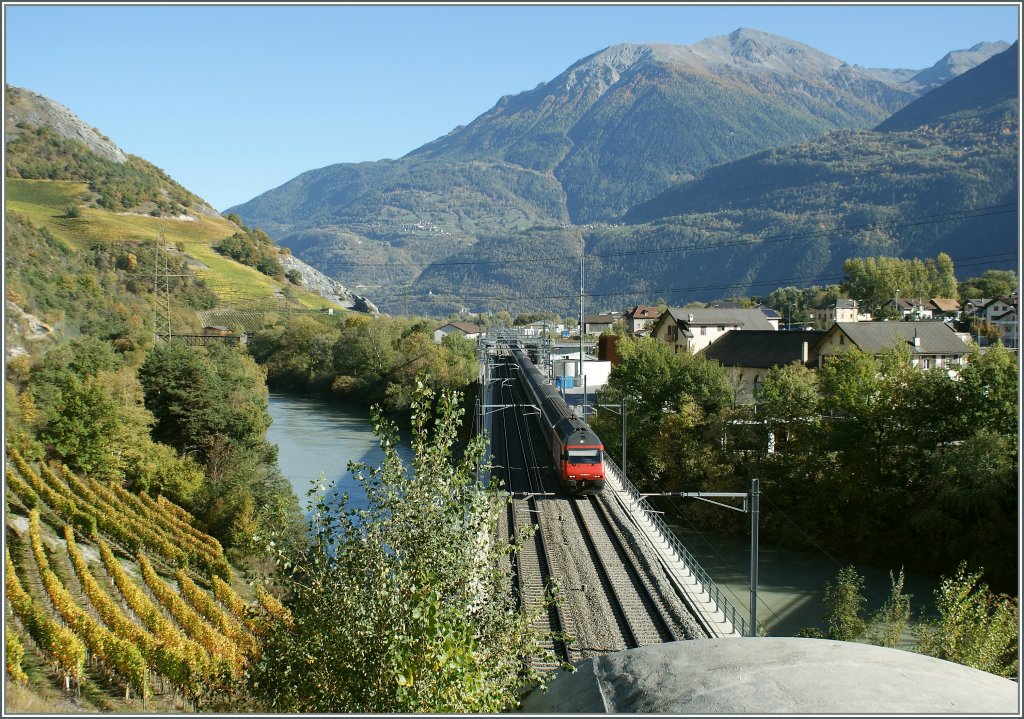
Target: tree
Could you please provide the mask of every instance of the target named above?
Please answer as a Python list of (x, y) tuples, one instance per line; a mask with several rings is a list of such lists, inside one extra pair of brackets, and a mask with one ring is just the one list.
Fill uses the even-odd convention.
[(969, 278), (959, 285), (957, 289), (957, 295), (961, 302), (974, 298), (991, 298), (1007, 295), (1016, 290), (1019, 284), (1017, 274), (1012, 270), (987, 270), (979, 277)]
[(992, 593), (986, 584), (980, 582), (982, 571), (968, 572), (966, 562), (962, 562), (953, 577), (944, 579), (935, 593), (938, 618), (924, 623), (918, 629), (918, 652), (963, 664), (995, 674), (1008, 677), (1016, 676), (1020, 663), (1017, 657), (1019, 608), (1017, 598)]
[(871, 618), (869, 641), (875, 645), (892, 648), (896, 648), (900, 641), (902, 634), (909, 624), (911, 615), (910, 595), (903, 594), (904, 578), (904, 573), (901, 567), (898, 577), (890, 570), (891, 590), (890, 595), (884, 604)]
[(457, 462), (451, 458), (461, 414), (457, 393), (434, 393), (422, 377), (417, 380), (413, 412), (413, 462), (407, 468), (396, 450), (398, 431), (375, 410), (372, 422), (386, 456), (378, 468), (352, 465), (355, 477), (366, 488), (367, 510), (348, 509), (346, 496), (335, 506), (321, 499), (309, 517), (309, 551), (280, 553), (280, 567), (289, 575), (291, 626), (279, 625), (265, 637), (262, 654), (252, 670), (252, 691), (274, 712), (499, 712), (514, 709), (520, 689), (543, 678), (522, 660), (545, 654), (527, 616), (515, 610), (507, 572), (499, 570), (499, 558), (509, 551), (508, 543), (494, 538), (494, 526), (503, 501), (474, 478), (484, 446), (474, 439)]
[(270, 421), (267, 411), (268, 395), (263, 372), (252, 359), (234, 347), (220, 343), (205, 348), (192, 348), (180, 342), (170, 342), (154, 346), (139, 371), (139, 378), (145, 394), (145, 405), (153, 414), (155, 421), (152, 433), (154, 439), (174, 447), (182, 454), (196, 452), (199, 459), (204, 463), (217, 436), (223, 436), (236, 445), (258, 449), (265, 444), (264, 435)]
[[(620, 338), (616, 348), (622, 361), (611, 370), (608, 383), (599, 394), (599, 403), (616, 404), (624, 398), (628, 407), (627, 438), (632, 476), (641, 484), (654, 482), (666, 466), (678, 470), (670, 480), (676, 483), (695, 478), (700, 463), (692, 461), (676, 462), (680, 454), (696, 457), (683, 446), (696, 451), (698, 444), (714, 454), (720, 444), (711, 440), (723, 411), (731, 406), (732, 389), (725, 371), (718, 364), (700, 355), (685, 353), (674, 354), (668, 344), (652, 338)], [(608, 413), (598, 413), (591, 423), (605, 443), (606, 449), (614, 455), (620, 451), (620, 420)], [(660, 441), (651, 441), (660, 431), (664, 436)]]
[(926, 298), (953, 297), (957, 287), (952, 260), (946, 253), (940, 253), (935, 260), (906, 259), (882, 256), (875, 258), (852, 258), (845, 261), (843, 266), (845, 277), (839, 287), (848, 296), (860, 300), (865, 307), (875, 309), (897, 296)]
[(816, 412), (818, 404), (817, 377), (814, 371), (799, 363), (795, 363), (770, 369), (754, 391), (759, 414), (774, 420), (785, 421), (809, 418)]
[(867, 623), (862, 616), (867, 599), (863, 596), (864, 578), (858, 573), (853, 565), (849, 565), (839, 570), (835, 581), (826, 583), (824, 601), (826, 612), (827, 637), (838, 641), (857, 641), (867, 632)]
[(48, 447), (49, 453), (74, 470), (108, 478), (116, 469), (114, 454), (117, 449), (120, 426), (117, 406), (107, 393), (91, 378), (83, 381), (75, 379), (65, 384), (61, 389), (46, 424), (39, 433), (40, 440)]

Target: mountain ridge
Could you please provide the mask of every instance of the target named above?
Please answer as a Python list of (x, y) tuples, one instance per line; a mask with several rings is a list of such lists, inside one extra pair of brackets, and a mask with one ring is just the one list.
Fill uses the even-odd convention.
[[(742, 27), (732, 33), (688, 46), (627, 43), (606, 47), (572, 64), (556, 77), (524, 92), (504, 96), (477, 118), (397, 159), (357, 165), (339, 163), (307, 172), (231, 210), (262, 227), (310, 263), (351, 283), (358, 273), (360, 283), (383, 292), (413, 282), (432, 263), (464, 256), (478, 243), (522, 236), (531, 227), (619, 222), (629, 209), (715, 166), (772, 147), (783, 147), (837, 130), (873, 128), (919, 96), (919, 71), (883, 71), (862, 69), (797, 42)], [(948, 53), (945, 65), (956, 70), (955, 56), (968, 64), (993, 48), (981, 42), (965, 54)], [(438, 227), (436, 234), (411, 228)]]

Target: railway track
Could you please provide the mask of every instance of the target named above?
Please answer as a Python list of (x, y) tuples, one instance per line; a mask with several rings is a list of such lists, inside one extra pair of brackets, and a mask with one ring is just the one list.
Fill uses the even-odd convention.
[[(538, 519), (540, 513), (535, 492), (543, 492), (543, 483), (523, 409), (512, 388), (510, 378), (500, 380), (498, 396), (500, 403), (504, 406), (495, 425), (500, 426), (501, 447), (504, 457), (505, 487), (513, 496), (507, 507), (507, 529), (514, 548), (510, 558), (515, 580), (513, 590), (520, 608), (532, 613), (547, 603), (548, 586), (553, 577), (552, 564)], [(560, 637), (565, 631), (564, 620), (558, 607), (552, 605), (539, 615), (533, 626), (547, 636)], [(568, 661), (569, 657), (565, 642), (558, 638), (552, 638), (541, 645), (555, 655), (557, 661), (541, 658), (531, 658), (537, 668), (544, 670), (556, 669), (560, 661)]]
[(503, 523), (509, 537), (517, 537), (524, 527), (537, 525), (534, 535), (517, 542), (510, 558), (516, 579), (514, 589), (523, 609), (541, 607), (549, 582), (556, 579), (564, 597), (560, 608), (553, 607), (534, 625), (548, 634), (570, 636), (571, 642), (551, 642), (548, 647), (563, 661), (576, 662), (589, 657), (646, 645), (708, 636), (684, 598), (669, 579), (650, 544), (638, 536), (627, 510), (612, 492), (580, 497), (568, 495), (560, 484), (532, 412), (520, 397), (510, 363), (498, 368), (494, 402), (504, 406), (495, 417), (492, 443), (498, 464), (502, 466), (504, 484), (513, 497)]
[(601, 498), (597, 497), (586, 497), (571, 502), (573, 512), (600, 578), (601, 585), (616, 616), (616, 623), (621, 629), (623, 642), (628, 649), (680, 639), (668, 621), (662, 598), (638, 567), (636, 558), (627, 541), (613, 521)]

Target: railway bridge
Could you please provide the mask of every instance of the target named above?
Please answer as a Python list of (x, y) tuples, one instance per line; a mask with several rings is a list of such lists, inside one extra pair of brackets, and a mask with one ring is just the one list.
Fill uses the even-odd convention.
[(604, 456), (605, 489), (597, 495), (569, 495), (560, 484), (538, 419), (538, 409), (531, 404), (506, 341), (492, 335), (480, 341), (479, 397), (475, 421), (478, 431), (485, 435), (492, 464), (483, 480), (499, 482), (514, 497), (500, 531), (514, 537), (527, 526), (537, 527), (532, 537), (518, 540), (511, 559), (521, 602), (528, 606), (542, 601), (547, 587), (557, 586), (562, 600), (544, 619), (546, 630), (573, 638), (550, 648), (570, 663), (622, 650), (686, 639), (743, 637), (756, 634), (745, 616), (733, 605), (611, 459)]

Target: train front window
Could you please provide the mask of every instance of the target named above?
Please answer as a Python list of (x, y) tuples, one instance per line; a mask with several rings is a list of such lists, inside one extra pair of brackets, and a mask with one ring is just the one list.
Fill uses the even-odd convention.
[(597, 449), (570, 449), (568, 452), (568, 461), (573, 464), (597, 464), (601, 462), (601, 451)]

